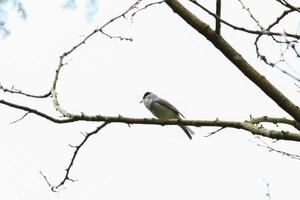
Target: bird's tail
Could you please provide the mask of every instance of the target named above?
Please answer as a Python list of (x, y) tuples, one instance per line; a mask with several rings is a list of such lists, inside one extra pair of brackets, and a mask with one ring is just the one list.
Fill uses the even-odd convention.
[(179, 125), (182, 130), (186, 133), (190, 140), (191, 138), (192, 140), (192, 134), (194, 134), (194, 133), (189, 127), (185, 126)]

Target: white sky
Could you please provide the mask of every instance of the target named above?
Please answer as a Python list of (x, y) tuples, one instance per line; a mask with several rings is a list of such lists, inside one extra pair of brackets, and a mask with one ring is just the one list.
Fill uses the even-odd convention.
[[(267, 189), (263, 179), (270, 183), (271, 200), (299, 199), (300, 162), (260, 148), (248, 140), (256, 141), (252, 134), (239, 130), (226, 129), (214, 136), (208, 138), (202, 137), (214, 130), (210, 128), (193, 128), (197, 135), (190, 142), (180, 128), (171, 126), (166, 127), (138, 125), (111, 124), (91, 139), (79, 153), (71, 172), (71, 177), (80, 181), (67, 184), (65, 189), (57, 193), (52, 193), (39, 172), (43, 172), (54, 185), (61, 180), (73, 151), (67, 144), (77, 145), (83, 138), (80, 132), (92, 131), (98, 124), (79, 123), (64, 125), (54, 124), (33, 115), (28, 116), (23, 120), (13, 125), (9, 124), (25, 113), (0, 105), (1, 116), (0, 153), (0, 199), (18, 200), (23, 199), (56, 199), (60, 200), (73, 199), (129, 199), (133, 200), (144, 199), (226, 199), (265, 200)], [(111, 40), (99, 34), (90, 39), (85, 45), (67, 58), (69, 65), (63, 69), (58, 84), (59, 99), (63, 107), (69, 111), (76, 113), (111, 115), (121, 115), (131, 117), (152, 117), (149, 111), (139, 102), (146, 91), (151, 91), (171, 102), (189, 119), (204, 119), (245, 120), (252, 116), (288, 116), (254, 85), (247, 79), (221, 54), (204, 38), (187, 25), (164, 4), (137, 14), (134, 23), (122, 20), (112, 25), (109, 30), (112, 34), (132, 37), (134, 42), (121, 42), (117, 40)], [(81, 40), (83, 36), (127, 8), (130, 2), (100, 0), (99, 5), (99, 13), (91, 23), (86, 23), (84, 6), (79, 6), (76, 11), (61, 10), (62, 1), (25, 1), (24, 6), (28, 12), (28, 19), (24, 22), (11, 13), (9, 27), (13, 33), (0, 43), (1, 67), (0, 82), (8, 87), (12, 85), (22, 90), (38, 94), (48, 92), (60, 55)], [(277, 71), (265, 66), (256, 59), (253, 44), (253, 37), (236, 32), (230, 32), (226, 27), (223, 31), (224, 36), (262, 73), (295, 102), (300, 98), (293, 81)], [(252, 23), (236, 1), (224, 1), (224, 17), (242, 25)], [(25, 105), (29, 105), (49, 113), (55, 113), (50, 100), (41, 102), (16, 96), (5, 95), (0, 92), (1, 97)], [(274, 4), (269, 10), (271, 18), (266, 15), (261, 1), (256, 0), (248, 2), (248, 6), (255, 6), (255, 14), (268, 20), (274, 19), (279, 10)], [(279, 142), (272, 144), (270, 140), (265, 139), (277, 148), (299, 153), (299, 144), (294, 142)], [(199, 16), (205, 19), (211, 18), (199, 11)], [(266, 46), (266, 50), (271, 52), (273, 47)]]

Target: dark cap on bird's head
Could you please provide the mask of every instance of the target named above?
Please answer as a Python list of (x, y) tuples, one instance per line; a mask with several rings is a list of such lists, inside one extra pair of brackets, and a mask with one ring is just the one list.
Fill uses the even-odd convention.
[(144, 100), (146, 97), (147, 96), (152, 93), (150, 92), (146, 92), (143, 97)]
[(142, 103), (143, 103), (143, 102), (148, 95), (152, 93), (151, 92), (147, 92), (143, 95), (143, 99), (139, 102)]

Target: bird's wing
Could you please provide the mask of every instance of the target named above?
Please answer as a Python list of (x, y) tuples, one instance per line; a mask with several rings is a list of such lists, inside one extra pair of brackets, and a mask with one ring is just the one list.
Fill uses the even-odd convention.
[(159, 99), (161, 100), (157, 102), (163, 106), (164, 106), (168, 108), (177, 114), (182, 116), (184, 119), (184, 115), (179, 112), (174, 106), (167, 101), (163, 99)]

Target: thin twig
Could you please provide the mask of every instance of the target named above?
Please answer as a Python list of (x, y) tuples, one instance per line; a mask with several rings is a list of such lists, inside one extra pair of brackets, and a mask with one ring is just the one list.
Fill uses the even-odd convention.
[(291, 13), (295, 11), (295, 10), (290, 9), (288, 10), (283, 11), (283, 12), (280, 16), (276, 18), (276, 20), (267, 27), (266, 30), (271, 30), (271, 27), (272, 29), (275, 25), (279, 24), (279, 23), (283, 18), (284, 20), (284, 17)]
[(220, 128), (215, 131), (211, 132), (207, 135), (203, 136), (205, 137), (209, 137), (224, 129), (227, 127), (222, 127)]
[[(263, 30), (264, 31), (257, 30), (253, 30), (242, 27), (237, 26), (230, 23), (219, 17), (214, 13), (212, 12), (208, 9), (203, 6), (198, 2), (195, 0), (188, 0), (193, 3), (202, 9), (210, 15), (219, 20), (219, 21), (232, 28), (235, 30), (237, 30), (248, 33), (258, 35), (267, 35), (271, 36), (272, 35), (276, 36), (280, 36), (284, 34), (279, 32), (274, 32)], [(300, 39), (300, 35), (288, 33), (285, 33), (285, 34), (289, 37), (295, 38), (296, 39)]]
[[(261, 59), (264, 63), (272, 67), (276, 66), (280, 61), (281, 63), (282, 57), (281, 60), (278, 62), (272, 62), (268, 60), (266, 56), (261, 53), (259, 47), (259, 40), (262, 38), (263, 34), (259, 34), (256, 38), (254, 43), (256, 51), (257, 57)], [(284, 10), (283, 12), (280, 16), (276, 18), (276, 20), (267, 27), (264, 31), (265, 31), (269, 32), (274, 26), (278, 24), (289, 14), (298, 10), (295, 9)], [(289, 46), (293, 46), (293, 45), (296, 41), (297, 43), (300, 38), (295, 38), (298, 39), (294, 41), (290, 41), (286, 38), (288, 37), (285, 32), (280, 35), (284, 37), (287, 39), (283, 42), (282, 42), (278, 40), (274, 37), (276, 35), (271, 35), (271, 38), (276, 42), (281, 44), (282, 43), (288, 44), (287, 45), (287, 49)], [(296, 80), (294, 76), (286, 71), (285, 70), (281, 71)], [(279, 69), (281, 69), (280, 67)]]
[(51, 89), (51, 94), (53, 105), (57, 111), (63, 115), (63, 116), (68, 118), (72, 118), (76, 115), (68, 112), (61, 107), (59, 102), (58, 99), (58, 95), (56, 90), (57, 84), (59, 77), (60, 72), (64, 65), (65, 65), (63, 61), (65, 57), (72, 53), (87, 42), (91, 37), (97, 33), (101, 33), (106, 36), (112, 39), (116, 38), (122, 40), (133, 41), (131, 40), (133, 39), (119, 36), (113, 36), (105, 32), (104, 29), (105, 28), (110, 24), (115, 21), (123, 17), (132, 10), (137, 8), (136, 7), (141, 3), (142, 0), (138, 0), (130, 6), (126, 11), (111, 19), (104, 24), (99, 28), (97, 28), (85, 37), (82, 40), (67, 51), (66, 51), (60, 56), (59, 61), (58, 68), (56, 69), (54, 78), (53, 83)]
[(243, 4), (242, 0), (238, 0), (244, 10), (246, 10), (251, 18), (256, 24), (260, 29), (261, 30), (263, 31), (264, 29), (260, 24), (259, 20), (256, 19), (256, 16), (255, 18), (250, 9), (251, 8), (246, 7), (244, 3)]
[(292, 10), (294, 10), (300, 13), (300, 8), (298, 7), (296, 7), (292, 5), (285, 0), (275, 0), (284, 6)]
[(73, 157), (72, 155), (71, 160), (65, 171), (65, 174), (62, 180), (58, 185), (54, 185), (50, 184), (50, 183), (47, 179), (45, 175), (44, 175), (40, 172), (53, 192), (57, 192), (59, 188), (65, 184), (67, 180), (68, 181), (74, 182), (78, 180), (72, 179), (70, 177), (70, 175), (69, 175), (75, 160), (77, 156), (79, 151), (91, 136), (97, 133), (108, 124), (110, 123), (106, 122), (105, 122), (102, 124), (93, 131), (89, 133), (86, 133), (86, 135), (81, 143), (77, 146), (71, 145), (75, 150), (73, 153)]
[(138, 13), (143, 10), (147, 9), (149, 7), (160, 4), (165, 2), (165, 0), (163, 0), (161, 1), (153, 2), (148, 4), (141, 8), (137, 10), (131, 14), (131, 18), (132, 18)]
[(14, 123), (18, 122), (26, 117), (30, 112), (26, 112), (22, 117), (10, 123), (10, 124), (14, 124)]
[(281, 155), (291, 157), (289, 158), (300, 160), (300, 155), (289, 153), (285, 151), (278, 150), (269, 146), (258, 144), (257, 145), (257, 146), (266, 148), (267, 149), (271, 152), (275, 152), (281, 154)]
[(41, 95), (37, 95), (26, 93), (20, 90), (16, 89), (12, 86), (12, 88), (10, 89), (3, 87), (0, 83), (0, 90), (4, 91), (2, 92), (7, 92), (13, 94), (17, 94), (29, 97), (36, 98), (45, 98), (49, 97), (51, 93), (50, 91), (45, 94)]
[(45, 175), (40, 171), (39, 172), (45, 180), (48, 186), (51, 188), (52, 186)]
[(250, 140), (251, 142), (255, 143), (258, 147), (262, 147), (266, 149), (270, 152), (275, 152), (293, 159), (300, 160), (300, 155), (295, 154), (280, 150), (276, 149), (272, 147), (264, 141), (261, 137), (257, 136), (254, 138), (257, 138), (261, 143), (254, 142)]
[(267, 190), (266, 195), (268, 198), (268, 200), (271, 200), (271, 197), (269, 185), (270, 185), (265, 179), (264, 177), (263, 179), (264, 183), (266, 184), (266, 188)]
[(72, 122), (80, 120), (76, 118), (71, 118), (57, 119), (45, 113), (29, 107), (13, 103), (3, 100), (0, 99), (0, 104), (6, 105), (10, 107), (25, 111), (29, 113), (31, 113), (36, 114), (36, 115), (46, 119), (55, 123), (67, 123)]

